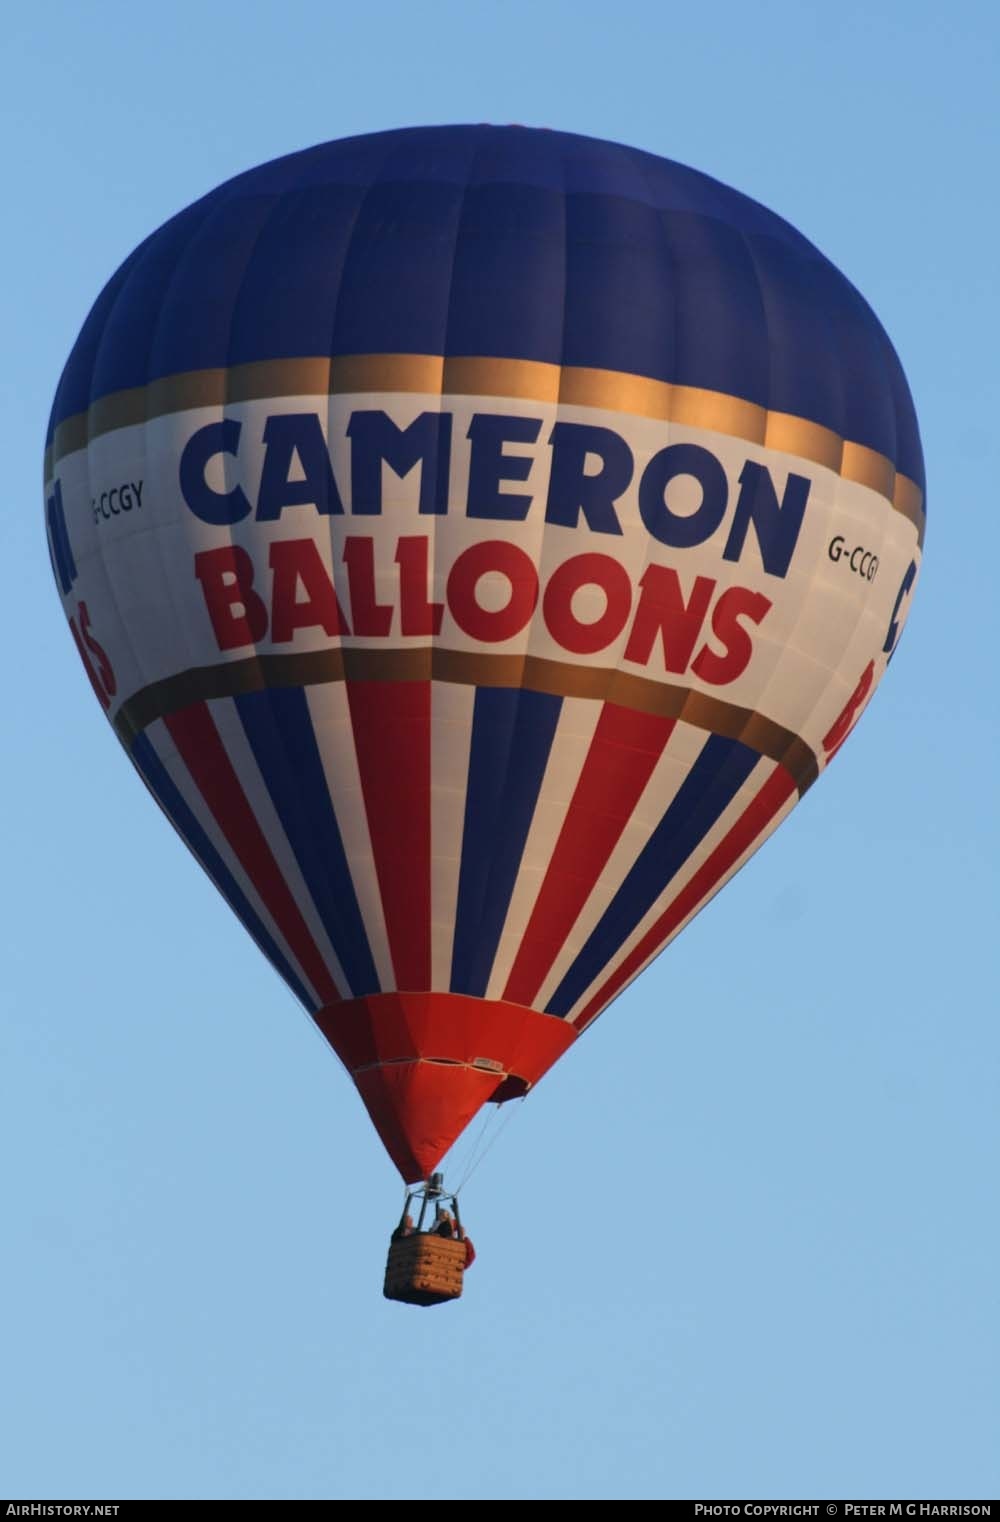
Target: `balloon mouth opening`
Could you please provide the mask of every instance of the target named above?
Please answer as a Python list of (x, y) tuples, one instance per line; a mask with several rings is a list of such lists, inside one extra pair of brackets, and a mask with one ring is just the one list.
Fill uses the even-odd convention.
[[(532, 1081), (513, 1073), (504, 1073), (501, 1063), (494, 1059), (475, 1059), (470, 1063), (455, 1058), (442, 1056), (422, 1056), (418, 1060), (432, 1066), (456, 1068), (468, 1067), (478, 1072), (482, 1071), (500, 1075), (496, 1088), (489, 1094), (486, 1102), (500, 1104), (525, 1097), (532, 1085)], [(407, 1057), (394, 1059), (354, 1069), (351, 1076), (357, 1081), (364, 1072), (396, 1065), (403, 1065), (415, 1059)]]
[(490, 1101), (497, 1104), (502, 1104), (508, 1101), (525, 1097), (531, 1085), (527, 1081), (510, 1073), (503, 1079), (490, 1097)]

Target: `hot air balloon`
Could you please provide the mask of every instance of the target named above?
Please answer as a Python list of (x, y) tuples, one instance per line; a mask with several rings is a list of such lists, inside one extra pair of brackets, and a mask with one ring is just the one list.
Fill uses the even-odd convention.
[(58, 383), (45, 452), (46, 521), (52, 564), (73, 637), (99, 702), (156, 801), (342, 1060), (403, 1180), (419, 1187), (482, 1105), (524, 1095), (769, 836), (841, 747), (897, 648), (918, 574), (925, 521), (923, 463), (912, 399), (894, 349), (862, 296), (799, 232), (760, 205), (697, 171), (618, 144), (520, 127), (461, 126), (392, 131), (325, 144), (242, 173), (175, 216), (132, 252), (95, 302)]

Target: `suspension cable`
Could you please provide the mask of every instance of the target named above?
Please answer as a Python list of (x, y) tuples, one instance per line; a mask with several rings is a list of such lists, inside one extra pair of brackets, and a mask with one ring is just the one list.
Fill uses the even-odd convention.
[[(516, 1104), (512, 1101), (508, 1101), (504, 1108), (509, 1107), (509, 1112), (494, 1129), (489, 1141), (475, 1157), (475, 1150), (464, 1175), (453, 1192), (457, 1195), (480, 1166), (505, 1130), (513, 1117), (515, 1109), (519, 1109), (527, 1096), (525, 1092)], [(477, 1148), (484, 1139), (487, 1127), (484, 1127), (477, 1141)], [(488, 1127), (496, 1117), (489, 1116), (487, 1122)], [(497, 1105), (496, 1110), (498, 1115), (501, 1107)]]
[(466, 1136), (460, 1139), (457, 1156), (452, 1163), (454, 1171), (462, 1174), (463, 1181), (478, 1149), (481, 1145), (494, 1117), (490, 1112), (490, 1108), (484, 1107), (480, 1125), (472, 1137)]

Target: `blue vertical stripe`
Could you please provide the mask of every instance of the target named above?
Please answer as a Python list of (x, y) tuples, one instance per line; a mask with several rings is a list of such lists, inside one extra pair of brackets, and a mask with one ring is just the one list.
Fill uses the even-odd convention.
[(317, 744), (305, 691), (300, 688), (277, 688), (241, 695), (234, 700), (257, 763), (308, 890), (354, 996), (380, 992), (379, 981)]
[(139, 735), (132, 744), (132, 758), (165, 813), (261, 950), (308, 1011), (315, 1012), (318, 1007), (315, 997), (310, 995), (239, 886), (236, 880), (172, 780), (147, 736)]
[(713, 735), (706, 743), (677, 794), (608, 907), (557, 988), (545, 1012), (564, 1017), (620, 949), (654, 903), (714, 825), (760, 759), (759, 753), (736, 741)]
[(52, 552), (56, 570), (64, 595), (68, 594), (77, 576), (77, 570), (68, 534), (62, 500), (61, 482), (57, 481), (46, 503)]
[(560, 697), (518, 689), (480, 688), (475, 699), (450, 988), (454, 992), (484, 997), (542, 782), (562, 704)]
[(54, 498), (49, 498), (46, 505), (46, 511), (51, 564), (60, 586), (63, 595), (67, 595), (70, 589), (70, 585), (63, 562), (61, 548), (54, 519)]

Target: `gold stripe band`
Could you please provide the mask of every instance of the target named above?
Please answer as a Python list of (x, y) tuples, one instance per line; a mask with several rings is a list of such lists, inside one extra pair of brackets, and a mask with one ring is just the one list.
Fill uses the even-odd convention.
[(501, 397), (597, 408), (710, 430), (806, 459), (876, 491), (916, 527), (922, 545), (925, 519), (921, 489), (913, 480), (897, 472), (891, 460), (818, 424), (715, 391), (671, 384), (618, 371), (511, 359), (400, 354), (376, 354), (332, 358), (313, 357), (255, 362), (224, 368), (181, 372), (139, 387), (114, 392), (59, 424), (45, 456), (46, 481), (59, 460), (107, 432), (198, 407), (219, 407), (274, 397), (385, 393)]
[(819, 775), (816, 755), (804, 740), (764, 715), (677, 684), (663, 683), (619, 670), (571, 665), (534, 656), (507, 656), (462, 652), (436, 647), (388, 650), (336, 648), (303, 654), (265, 655), (188, 670), (145, 687), (121, 704), (113, 723), (126, 748), (152, 722), (195, 703), (272, 688), (305, 687), (340, 681), (421, 682), (433, 680), (478, 687), (522, 688), (552, 695), (613, 703), (632, 710), (675, 719), (740, 742), (783, 765), (792, 776), (801, 795)]

